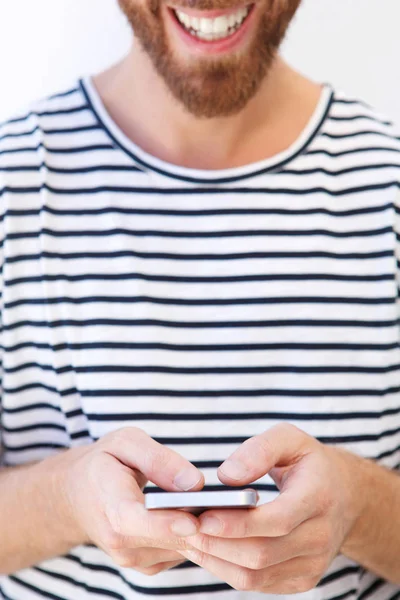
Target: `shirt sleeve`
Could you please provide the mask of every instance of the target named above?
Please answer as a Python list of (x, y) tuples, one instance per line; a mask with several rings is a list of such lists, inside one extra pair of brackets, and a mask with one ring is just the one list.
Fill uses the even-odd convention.
[(4, 217), (5, 219), (4, 210), (4, 194), (5, 184), (2, 177), (1, 161), (0, 163), (0, 466), (3, 466), (3, 457), (4, 453), (3, 440), (3, 412), (2, 408), (3, 388), (3, 268), (4, 246)]

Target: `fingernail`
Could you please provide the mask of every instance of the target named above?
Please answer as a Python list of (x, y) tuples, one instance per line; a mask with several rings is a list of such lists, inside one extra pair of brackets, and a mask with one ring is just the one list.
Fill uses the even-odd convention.
[(213, 517), (206, 517), (201, 521), (200, 528), (200, 532), (205, 534), (212, 535), (218, 535), (222, 530), (222, 523), (219, 518)]
[(188, 491), (196, 486), (200, 481), (202, 477), (198, 470), (194, 467), (189, 467), (184, 469), (178, 473), (174, 480), (174, 485), (183, 491)]
[(181, 518), (176, 520), (172, 523), (171, 528), (172, 533), (181, 537), (185, 537), (197, 534), (197, 529), (195, 525), (191, 520)]
[(244, 478), (248, 475), (248, 471), (246, 467), (240, 462), (233, 460), (229, 459), (221, 465), (220, 470), (223, 474), (231, 479), (236, 480), (240, 480)]

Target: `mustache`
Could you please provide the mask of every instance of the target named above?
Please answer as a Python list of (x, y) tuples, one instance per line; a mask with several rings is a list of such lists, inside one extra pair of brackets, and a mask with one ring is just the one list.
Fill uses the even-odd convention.
[[(166, 6), (176, 9), (183, 9), (209, 10), (221, 10), (232, 11), (255, 4), (255, 1), (248, 0), (235, 4), (229, 3), (228, 5), (226, 2), (217, 0), (187, 0), (184, 2), (174, 0), (170, 3), (166, 2)], [(151, 0), (151, 11), (156, 13), (160, 10), (161, 6), (160, 0)]]

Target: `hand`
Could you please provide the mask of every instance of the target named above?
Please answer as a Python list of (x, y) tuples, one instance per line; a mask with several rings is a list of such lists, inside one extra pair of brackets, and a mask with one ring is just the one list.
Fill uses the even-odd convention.
[(185, 536), (196, 533), (199, 521), (192, 515), (172, 510), (148, 512), (144, 507), (144, 495), (142, 491), (148, 479), (166, 491), (199, 490), (205, 485), (202, 473), (190, 463), (178, 454), (156, 442), (138, 428), (125, 428), (107, 435), (92, 445), (67, 451), (62, 477), (67, 518), (74, 528), (79, 529), (82, 543), (92, 543), (101, 548), (120, 566), (133, 568), (148, 575), (159, 573), (185, 561), (177, 550), (185, 547)]
[(269, 473), (280, 490), (280, 495), (271, 502), (253, 509), (229, 510), (209, 510), (200, 516), (200, 533), (186, 540), (194, 550), (182, 550), (181, 554), (204, 568), (236, 589), (274, 594), (288, 594), (308, 591), (316, 586), (341, 548), (347, 536), (363, 510), (361, 489), (357, 485), (360, 458), (344, 451), (323, 445), (297, 428), (288, 424), (282, 424), (248, 440), (218, 469), (219, 480), (228, 485), (246, 485)]

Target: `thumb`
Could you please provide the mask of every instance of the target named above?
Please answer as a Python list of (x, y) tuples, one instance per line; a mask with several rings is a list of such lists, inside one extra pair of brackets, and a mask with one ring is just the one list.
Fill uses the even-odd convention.
[(102, 439), (104, 450), (115, 457), (126, 466), (141, 474), (141, 478), (138, 482), (140, 486), (146, 479), (167, 491), (177, 491), (200, 490), (204, 485), (204, 475), (192, 464), (176, 452), (157, 442), (140, 429), (133, 427), (127, 427)]
[(253, 482), (270, 472), (275, 467), (286, 467), (294, 464), (306, 454), (312, 450), (319, 442), (296, 427), (286, 422), (273, 427), (261, 434), (248, 439), (218, 468), (218, 476), (221, 482), (228, 485), (245, 485)]

